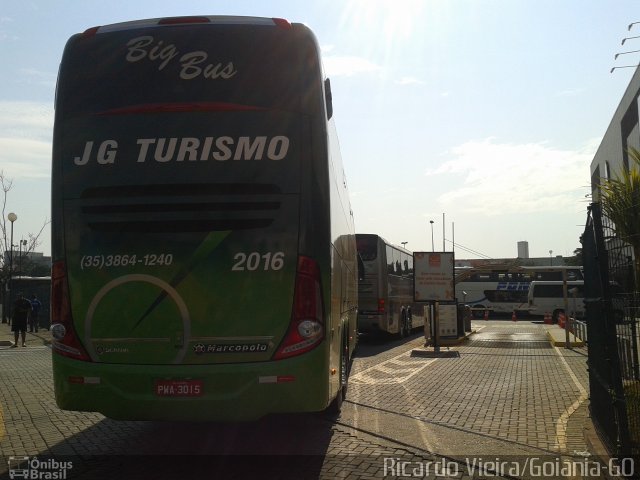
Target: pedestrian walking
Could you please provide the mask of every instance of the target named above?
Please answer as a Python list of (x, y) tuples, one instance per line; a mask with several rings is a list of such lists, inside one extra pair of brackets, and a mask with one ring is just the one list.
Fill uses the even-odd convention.
[(41, 309), (42, 305), (35, 294), (32, 294), (30, 302), (32, 308), (31, 313), (29, 317), (29, 329), (30, 333), (38, 332), (39, 322), (39, 313)]
[(21, 334), (22, 342), (22, 346), (26, 348), (26, 335), (27, 323), (32, 309), (30, 301), (24, 297), (22, 291), (17, 297), (13, 304), (12, 313), (12, 324), (11, 329), (14, 333), (15, 342), (12, 346), (12, 348), (18, 347), (18, 340), (19, 334)]

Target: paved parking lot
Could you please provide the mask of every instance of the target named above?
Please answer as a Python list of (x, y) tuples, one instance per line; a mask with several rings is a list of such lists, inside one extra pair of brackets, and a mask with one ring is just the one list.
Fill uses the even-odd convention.
[[(341, 415), (336, 421), (322, 416), (275, 416), (247, 424), (209, 424), (146, 422), (116, 422), (94, 413), (62, 412), (56, 407), (52, 392), (50, 356), (46, 335), (29, 336), (28, 347), (11, 349), (6, 342), (0, 344), (0, 453), (5, 456), (46, 456), (71, 459), (81, 463), (83, 475), (69, 478), (111, 478), (117, 473), (122, 479), (125, 466), (132, 472), (140, 457), (147, 470), (170, 479), (174, 463), (188, 463), (208, 471), (215, 467), (221, 472), (220, 460), (231, 458), (245, 467), (252, 462), (240, 460), (245, 454), (262, 463), (264, 473), (274, 467), (282, 478), (287, 478), (273, 459), (289, 458), (289, 465), (308, 469), (304, 476), (300, 470), (289, 472), (300, 478), (355, 478), (407, 477), (398, 468), (403, 465), (425, 470), (458, 466), (448, 472), (452, 478), (488, 478), (470, 471), (468, 462), (499, 458), (509, 462), (541, 457), (558, 462), (579, 462), (592, 458), (593, 448), (585, 439), (584, 430), (590, 426), (588, 415), (588, 383), (585, 348), (554, 348), (548, 340), (546, 329), (555, 327), (528, 322), (492, 321), (474, 323), (476, 332), (465, 343), (451, 348), (460, 354), (455, 358), (421, 358), (411, 353), (424, 347), (420, 336), (389, 342), (362, 342), (353, 366), (347, 399)], [(0, 326), (0, 343), (7, 337), (7, 326)], [(515, 477), (499, 470), (490, 478)], [(5, 462), (0, 461), (0, 476), (6, 473)]]

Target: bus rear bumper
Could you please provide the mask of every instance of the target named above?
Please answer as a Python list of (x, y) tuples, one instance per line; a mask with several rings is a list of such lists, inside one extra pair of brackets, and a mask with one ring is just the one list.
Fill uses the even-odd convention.
[[(110, 418), (121, 420), (231, 421), (238, 420), (254, 420), (271, 413), (323, 411), (329, 404), (329, 370), (320, 366), (321, 355), (317, 351), (293, 359), (257, 364), (207, 365), (125, 365), (82, 362), (54, 354), (53, 370), (56, 401), (59, 407), (64, 410), (98, 412)], [(200, 388), (185, 392), (158, 388), (158, 382), (163, 384), (200, 385)]]
[(358, 314), (358, 333), (378, 333), (385, 330), (382, 329), (380, 324), (383, 319), (383, 316), (379, 314)]

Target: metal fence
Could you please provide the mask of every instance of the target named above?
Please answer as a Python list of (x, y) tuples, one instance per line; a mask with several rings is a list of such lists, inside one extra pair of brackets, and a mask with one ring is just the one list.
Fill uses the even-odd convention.
[(638, 351), (640, 324), (640, 296), (634, 275), (632, 250), (627, 244), (615, 236), (614, 225), (602, 214), (600, 204), (595, 203), (590, 206), (585, 232), (582, 238), (585, 281), (585, 297), (588, 341), (588, 354), (591, 416), (604, 442), (613, 456), (640, 458), (640, 356)]

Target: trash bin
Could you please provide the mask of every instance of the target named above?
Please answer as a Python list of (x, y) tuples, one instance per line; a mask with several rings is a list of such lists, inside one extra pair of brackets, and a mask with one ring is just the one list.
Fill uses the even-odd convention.
[(472, 330), (471, 325), (472, 311), (470, 306), (468, 305), (464, 305), (464, 331), (467, 332), (471, 332)]

